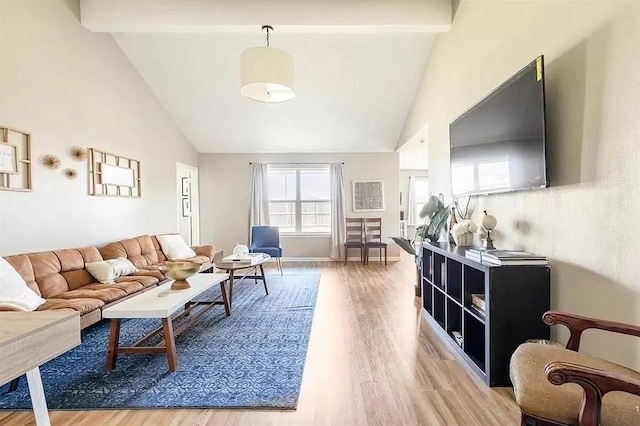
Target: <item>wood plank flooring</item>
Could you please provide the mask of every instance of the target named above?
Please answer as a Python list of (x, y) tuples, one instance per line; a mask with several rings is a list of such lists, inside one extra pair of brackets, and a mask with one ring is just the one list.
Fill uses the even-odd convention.
[[(421, 319), (419, 301), (412, 296), (415, 273), (412, 259), (406, 257), (400, 262), (391, 263), (386, 267), (373, 262), (366, 266), (354, 262), (348, 265), (338, 262), (314, 263), (288, 263), (284, 265), (285, 273), (317, 273), (322, 274), (298, 409), (294, 411), (260, 410), (140, 410), (69, 412), (51, 412), (52, 426), (141, 425), (418, 425), (504, 426), (519, 424), (519, 412), (510, 389), (489, 389), (457, 361), (451, 348), (442, 342)], [(0, 412), (0, 426), (34, 424), (31, 412)], [(251, 281), (240, 284), (236, 297), (241, 297), (241, 285), (256, 285)]]

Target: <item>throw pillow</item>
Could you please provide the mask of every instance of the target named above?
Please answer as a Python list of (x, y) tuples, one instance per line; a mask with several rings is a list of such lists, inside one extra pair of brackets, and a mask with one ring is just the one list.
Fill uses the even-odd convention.
[(90, 274), (99, 282), (105, 284), (110, 284), (114, 282), (117, 277), (129, 275), (134, 273), (138, 270), (131, 261), (125, 258), (118, 258), (101, 261), (86, 263), (85, 267)]
[(165, 235), (158, 235), (157, 238), (163, 252), (168, 259), (173, 260), (179, 260), (188, 259), (196, 256), (195, 251), (188, 246), (180, 234), (167, 234)]
[(16, 270), (4, 259), (0, 257), (0, 308), (14, 310), (29, 311), (33, 311), (46, 302), (46, 301), (31, 289), (29, 288), (24, 280)]

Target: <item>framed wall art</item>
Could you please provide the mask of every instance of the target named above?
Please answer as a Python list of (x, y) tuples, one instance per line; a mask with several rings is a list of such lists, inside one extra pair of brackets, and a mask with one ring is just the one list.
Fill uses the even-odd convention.
[(142, 195), (141, 188), (140, 161), (99, 150), (94, 148), (89, 148), (89, 195), (102, 196), (140, 198)]
[(361, 181), (352, 181), (352, 191), (353, 211), (354, 213), (365, 212), (380, 212), (385, 210), (384, 189), (384, 182), (381, 180), (363, 180)]
[(9, 191), (32, 191), (32, 169), (31, 134), (28, 132), (5, 126), (0, 125), (0, 190)]

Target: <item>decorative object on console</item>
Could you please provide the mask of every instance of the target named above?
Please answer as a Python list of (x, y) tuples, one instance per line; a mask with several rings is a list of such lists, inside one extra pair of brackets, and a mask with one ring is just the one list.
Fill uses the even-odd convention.
[(183, 261), (181, 262), (167, 262), (163, 265), (162, 269), (166, 276), (175, 280), (171, 286), (171, 290), (181, 290), (191, 288), (191, 284), (186, 280), (200, 271), (201, 265), (193, 262)]
[(294, 85), (294, 61), (292, 56), (284, 50), (270, 47), (270, 34), (273, 30), (272, 26), (266, 25), (261, 28), (266, 34), (266, 47), (262, 46), (248, 48), (241, 53), (241, 93), (245, 98), (262, 103), (280, 103), (289, 101), (295, 98)]
[(455, 206), (451, 208), (450, 219), (448, 226), (448, 232), (447, 232), (450, 244), (452, 242), (456, 244), (457, 245), (459, 245), (456, 241), (452, 232), (453, 229), (457, 222), (456, 215), (456, 210)]
[(385, 210), (384, 187), (384, 182), (381, 180), (364, 180), (362, 181), (353, 181), (352, 186), (353, 212), (379, 212)]
[(101, 196), (139, 198), (142, 196), (141, 187), (140, 161), (114, 154), (102, 151), (95, 148), (89, 148), (89, 176), (90, 180), (89, 189), (89, 195)]
[[(464, 219), (459, 222), (454, 224), (450, 230), (450, 234), (453, 238), (456, 245), (462, 247), (467, 247), (472, 245), (474, 233), (479, 229), (475, 223), (468, 219)], [(452, 208), (452, 214), (455, 214), (454, 210)]]
[(56, 170), (60, 167), (61, 163), (61, 160), (57, 157), (53, 155), (49, 154), (48, 154), (43, 157), (42, 163), (47, 169), (52, 170)]
[(78, 177), (78, 173), (76, 169), (71, 168), (67, 168), (64, 172), (66, 177), (71, 180), (73, 180), (77, 178)]
[(71, 155), (74, 161), (82, 161), (86, 160), (87, 156), (87, 152), (86, 148), (78, 146), (74, 146), (76, 147), (71, 148)]
[(32, 191), (32, 170), (31, 147), (31, 138), (30, 133), (20, 130), (0, 125), (0, 190), (13, 191)]
[(493, 216), (488, 214), (486, 210), (484, 212), (485, 216), (482, 219), (482, 228), (487, 231), (487, 236), (485, 242), (484, 248), (488, 250), (495, 249), (491, 235), (491, 233), (497, 225), (497, 219)]
[(245, 256), (249, 254), (249, 248), (245, 245), (241, 245), (237, 243), (236, 244), (232, 252), (233, 255), (240, 256)]
[(389, 237), (406, 252), (413, 255), (417, 268), (417, 284), (415, 287), (415, 296), (421, 297), (421, 280), (420, 275), (421, 263), (421, 259), (420, 255), (422, 252), (420, 248), (425, 238), (430, 241), (437, 242), (447, 221), (450, 211), (449, 207), (444, 205), (444, 196), (441, 192), (438, 197), (432, 195), (420, 211), (419, 216), (424, 221), (422, 225), (418, 226), (413, 239), (411, 240), (401, 237)]

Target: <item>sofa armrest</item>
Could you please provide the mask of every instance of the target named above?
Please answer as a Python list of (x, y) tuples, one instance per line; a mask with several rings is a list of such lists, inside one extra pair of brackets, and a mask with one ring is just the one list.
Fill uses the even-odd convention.
[(215, 251), (215, 247), (212, 245), (204, 245), (202, 246), (195, 246), (191, 247), (196, 253), (197, 256), (205, 256), (209, 258), (212, 263), (214, 257)]
[(588, 329), (598, 329), (612, 332), (640, 337), (640, 327), (634, 325), (580, 316), (563, 312), (553, 311), (548, 311), (543, 316), (543, 322), (549, 326), (559, 324), (566, 326), (570, 332), (570, 338), (565, 348), (575, 351), (579, 350), (581, 336), (584, 331)]
[(640, 381), (619, 374), (608, 372), (585, 366), (569, 363), (556, 361), (548, 364), (545, 368), (545, 372), (548, 379), (553, 385), (561, 385), (567, 383), (574, 383), (580, 385), (584, 392), (578, 420), (578, 426), (600, 426), (602, 399), (606, 393), (614, 391), (620, 391), (640, 396)]

